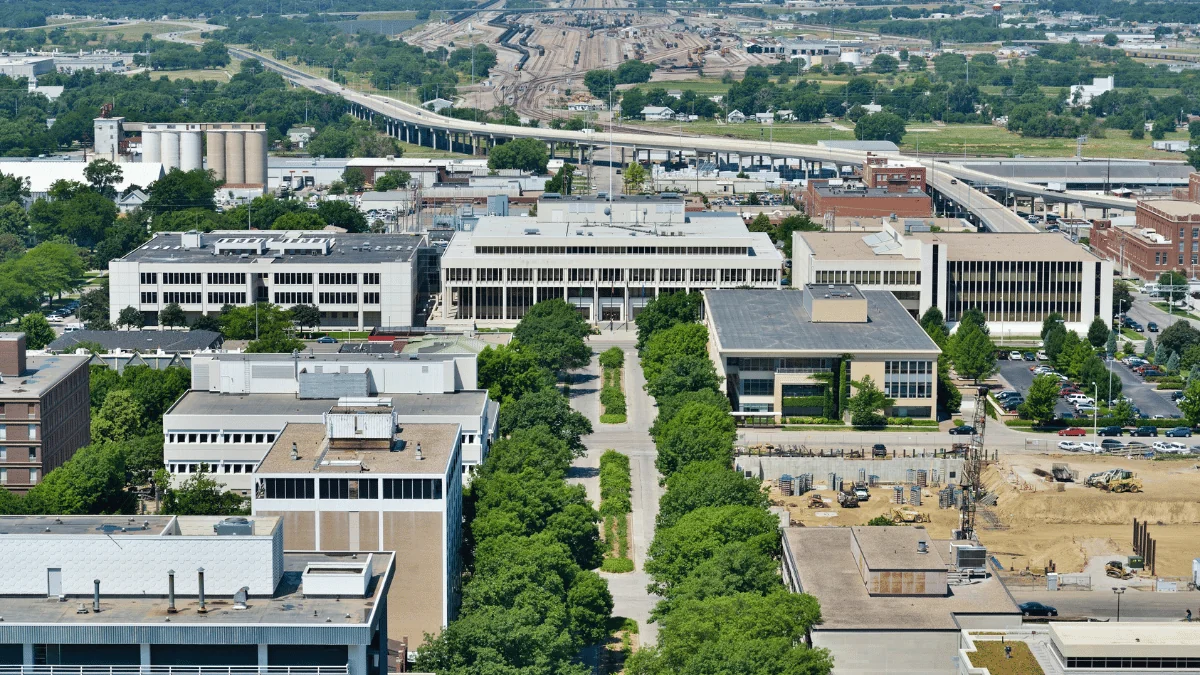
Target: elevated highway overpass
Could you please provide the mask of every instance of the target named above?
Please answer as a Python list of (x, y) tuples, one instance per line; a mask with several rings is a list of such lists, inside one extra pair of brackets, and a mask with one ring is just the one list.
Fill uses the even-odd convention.
[[(577, 147), (582, 161), (586, 161), (587, 151), (611, 145), (620, 149), (622, 165), (629, 149), (635, 158), (643, 152), (654, 150), (682, 156), (687, 151), (726, 162), (748, 159), (753, 163), (762, 160), (798, 160), (808, 169), (862, 165), (867, 156), (865, 152), (783, 142), (663, 133), (656, 130), (639, 133), (625, 131), (609, 133), (560, 130), (492, 124), (441, 116), (421, 107), (386, 97), (356, 92), (329, 80), (311, 75), (284, 63), (247, 50), (230, 47), (234, 57), (258, 59), (269, 69), (279, 72), (296, 85), (322, 93), (342, 96), (350, 103), (351, 113), (362, 119), (380, 120), (387, 133), (409, 143), (477, 155), (499, 142), (520, 138), (532, 138), (550, 143)], [(996, 232), (1037, 232), (1036, 228), (987, 195), (972, 188), (969, 184), (993, 184), (997, 177), (988, 173), (938, 160), (922, 159), (933, 188), (965, 209), (976, 223)], [(1117, 197), (1055, 192), (1034, 184), (1010, 181), (1011, 192), (1042, 198), (1048, 202), (1078, 202), (1090, 207), (1133, 211), (1136, 201)]]

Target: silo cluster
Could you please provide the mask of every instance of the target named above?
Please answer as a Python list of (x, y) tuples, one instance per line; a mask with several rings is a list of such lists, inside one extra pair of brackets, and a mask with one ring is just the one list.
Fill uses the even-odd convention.
[[(227, 185), (266, 185), (268, 139), (266, 127), (261, 123), (240, 123), (168, 124), (146, 123), (142, 131), (143, 162), (161, 162), (167, 171), (176, 168), (186, 171), (204, 168), (202, 157), (207, 156), (207, 168), (213, 171), (216, 177)], [(207, 146), (207, 154), (203, 154), (203, 146)]]

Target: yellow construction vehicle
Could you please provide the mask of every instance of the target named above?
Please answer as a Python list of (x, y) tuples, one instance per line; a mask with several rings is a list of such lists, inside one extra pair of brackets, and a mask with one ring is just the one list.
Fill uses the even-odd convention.
[(822, 497), (818, 494), (814, 493), (810, 497), (808, 504), (808, 508), (813, 509), (821, 508), (825, 508), (826, 505)]
[(1127, 470), (1119, 469), (1113, 469), (1103, 472), (1093, 473), (1086, 479), (1085, 484), (1090, 487), (1095, 487), (1105, 491), (1117, 493), (1134, 493), (1142, 491), (1142, 484), (1140, 480), (1134, 477), (1133, 473)]
[(891, 518), (894, 523), (899, 524), (911, 524), (927, 522), (931, 521), (930, 516), (914, 509), (905, 507), (893, 507), (891, 513)]
[(1111, 561), (1105, 564), (1105, 571), (1107, 576), (1118, 579), (1129, 579), (1134, 576), (1131, 570), (1127, 570), (1121, 561)]

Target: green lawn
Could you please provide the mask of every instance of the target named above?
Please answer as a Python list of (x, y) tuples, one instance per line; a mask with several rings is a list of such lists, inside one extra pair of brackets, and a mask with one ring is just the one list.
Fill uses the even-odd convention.
[(1125, 337), (1134, 340), (1143, 341), (1145, 340), (1145, 336), (1129, 328), (1121, 327), (1121, 334)]
[[(1026, 643), (1019, 641), (1008, 641), (1004, 643), (997, 641), (981, 641), (974, 642), (977, 651), (970, 654), (971, 665), (976, 668), (987, 668), (992, 675), (1044, 675), (1044, 671), (1040, 666)], [(1005, 658), (1005, 645), (1012, 648), (1011, 658)]]
[[(1026, 138), (998, 126), (955, 124), (940, 126), (925, 124), (909, 123), (908, 130), (900, 146), (905, 150), (916, 150), (919, 142), (919, 151), (953, 154), (965, 152), (970, 155), (1074, 156), (1077, 142), (1072, 138)], [(1106, 130), (1106, 138), (1090, 138), (1083, 148), (1084, 157), (1114, 157), (1144, 159), (1183, 159), (1181, 154), (1152, 150), (1151, 139), (1134, 140), (1129, 137), (1129, 132), (1121, 130)], [(1167, 140), (1184, 140), (1188, 135), (1184, 132), (1174, 132), (1166, 135)]]
[(1167, 303), (1161, 302), (1152, 302), (1151, 305), (1174, 316), (1183, 316), (1190, 319), (1196, 320), (1200, 320), (1200, 316), (1195, 315), (1195, 314), (1178, 309), (1169, 309)]
[[(814, 144), (820, 140), (853, 140), (853, 131), (836, 131), (829, 125), (814, 123), (780, 123), (768, 127), (751, 122), (742, 124), (721, 124), (711, 121), (701, 121), (683, 124), (684, 135), (705, 135), (756, 140), (773, 140), (785, 143)], [(678, 131), (681, 124), (662, 122), (632, 122), (638, 126), (660, 129), (667, 133), (673, 130)]]

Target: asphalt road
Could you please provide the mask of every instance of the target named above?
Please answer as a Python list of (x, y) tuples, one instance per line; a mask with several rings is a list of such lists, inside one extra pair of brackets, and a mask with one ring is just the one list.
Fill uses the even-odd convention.
[[(1144, 380), (1118, 361), (1113, 361), (1111, 369), (1115, 376), (1120, 378), (1123, 386), (1122, 393), (1132, 399), (1134, 404), (1147, 416), (1162, 415), (1169, 418), (1181, 415), (1178, 407), (1169, 399), (1169, 395), (1164, 395), (1145, 382)], [(1009, 387), (1025, 394), (1032, 384), (1034, 375), (1029, 369), (1032, 363), (1024, 361), (999, 361), (1000, 376), (1008, 383)], [(1061, 398), (1055, 409), (1056, 413), (1074, 413), (1074, 408)]]
[[(1109, 587), (1101, 590), (1083, 591), (1032, 591), (1012, 590), (1011, 594), (1018, 604), (1029, 601), (1034, 601), (1057, 608), (1061, 617), (1068, 618), (1084, 617), (1105, 620), (1115, 620), (1117, 608), (1116, 597)], [(1186, 608), (1192, 609), (1194, 619), (1200, 620), (1200, 593), (1185, 591), (1173, 593), (1162, 593), (1130, 589), (1121, 596), (1121, 621), (1184, 620)]]

